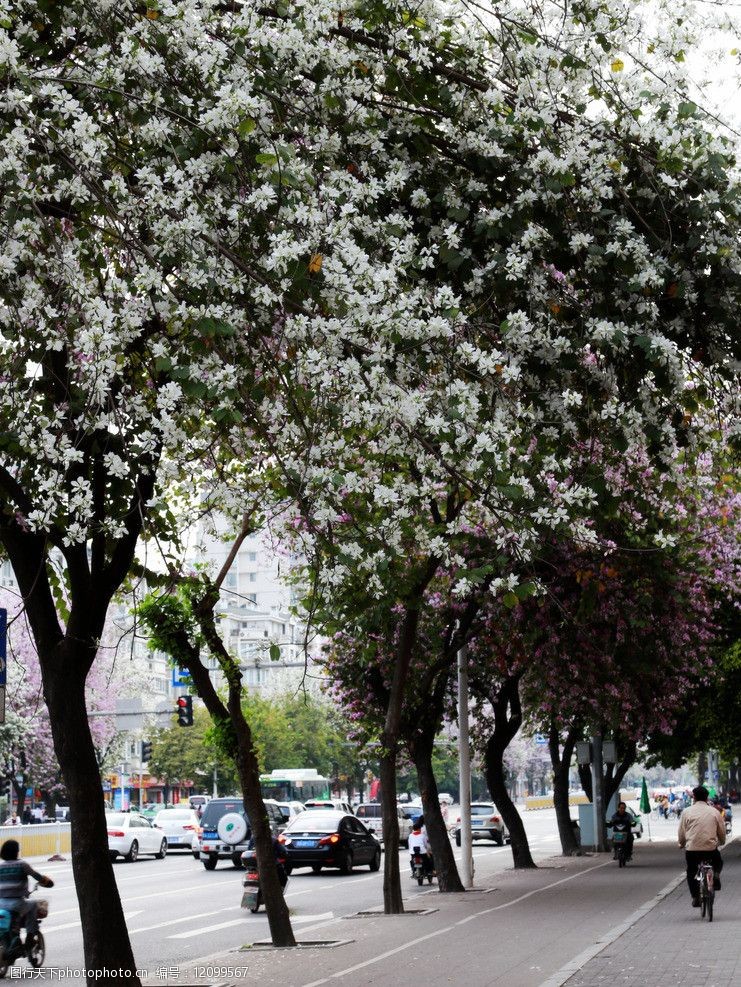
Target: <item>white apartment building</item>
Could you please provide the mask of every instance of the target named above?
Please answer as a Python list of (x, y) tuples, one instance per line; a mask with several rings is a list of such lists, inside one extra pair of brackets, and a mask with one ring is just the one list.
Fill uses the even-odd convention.
[[(222, 586), (220, 630), (228, 651), (240, 662), (245, 688), (267, 694), (303, 688), (318, 692), (322, 679), (312, 658), (320, 652), (321, 640), (317, 637), (308, 637), (306, 623), (294, 613), (298, 595), (287, 580), (291, 561), (272, 544), (267, 532), (250, 535), (241, 546)], [(202, 532), (192, 558), (194, 562), (207, 563), (213, 576), (223, 568), (232, 543)]]

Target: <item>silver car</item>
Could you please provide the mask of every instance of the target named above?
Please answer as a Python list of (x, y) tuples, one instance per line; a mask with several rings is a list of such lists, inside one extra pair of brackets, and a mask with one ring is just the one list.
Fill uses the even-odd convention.
[[(383, 843), (382, 816), (380, 803), (362, 803), (355, 808), (355, 813), (369, 831), (373, 833), (379, 842)], [(400, 844), (408, 848), (408, 841), (412, 828), (412, 819), (408, 817), (406, 806), (397, 806), (397, 813), (399, 829)], [(418, 811), (417, 815), (422, 814)]]
[[(481, 839), (492, 840), (499, 846), (503, 845), (505, 841), (509, 842), (509, 833), (494, 803), (490, 802), (471, 803), (471, 834), (473, 840)], [(454, 831), (456, 846), (461, 847), (461, 825), (458, 817)]]

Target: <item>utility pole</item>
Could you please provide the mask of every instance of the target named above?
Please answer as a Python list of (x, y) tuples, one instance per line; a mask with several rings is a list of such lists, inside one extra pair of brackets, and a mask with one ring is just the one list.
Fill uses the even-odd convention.
[(470, 769), (468, 681), (467, 668), (467, 646), (463, 645), (457, 652), (458, 690), (459, 759), (461, 847), (462, 849), (461, 878), (464, 888), (473, 887), (473, 866), (471, 820), (471, 792)]
[(592, 776), (595, 848), (598, 852), (606, 852), (604, 817), (605, 813), (604, 804), (603, 771), (602, 740), (602, 734), (597, 732), (593, 736), (591, 741), (592, 747)]

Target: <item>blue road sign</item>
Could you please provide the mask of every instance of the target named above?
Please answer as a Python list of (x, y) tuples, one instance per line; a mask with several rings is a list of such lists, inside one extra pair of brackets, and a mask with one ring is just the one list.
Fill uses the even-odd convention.
[(548, 737), (543, 734), (536, 734), (534, 737), (535, 744), (538, 746), (548, 746)]
[(177, 667), (173, 667), (172, 672), (172, 686), (177, 688), (182, 687), (186, 687), (191, 685), (191, 677), (187, 672)]
[(7, 649), (6, 645), (7, 631), (7, 609), (0, 607), (0, 686), (5, 686), (7, 682), (7, 666), (6, 661)]

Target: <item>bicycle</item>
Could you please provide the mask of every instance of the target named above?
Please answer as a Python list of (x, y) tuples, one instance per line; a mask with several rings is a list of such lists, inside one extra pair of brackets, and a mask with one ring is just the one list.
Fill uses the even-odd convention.
[(699, 891), (701, 910), (701, 919), (704, 919), (707, 913), (708, 922), (713, 922), (713, 910), (715, 893), (714, 886), (714, 872), (712, 864), (707, 861), (700, 861), (696, 878), (699, 884)]

